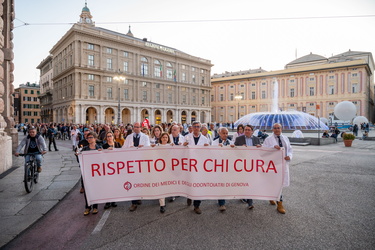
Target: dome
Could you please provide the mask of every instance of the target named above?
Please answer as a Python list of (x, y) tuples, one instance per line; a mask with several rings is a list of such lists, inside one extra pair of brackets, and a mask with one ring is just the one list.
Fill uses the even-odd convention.
[(319, 55), (310, 53), (310, 54), (307, 55), (296, 59), (293, 61), (287, 64), (288, 65), (299, 64), (303, 63), (303, 64), (311, 62), (322, 61), (327, 61), (327, 58), (324, 57)]
[(90, 12), (89, 8), (87, 7), (87, 3), (85, 3), (85, 7), (83, 7), (82, 12)]

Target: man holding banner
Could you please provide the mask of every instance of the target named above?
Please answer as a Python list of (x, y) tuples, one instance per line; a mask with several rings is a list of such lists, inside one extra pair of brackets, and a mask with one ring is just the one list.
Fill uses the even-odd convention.
[[(135, 122), (133, 126), (133, 133), (128, 136), (127, 137), (123, 146), (123, 148), (136, 147), (150, 146), (150, 141), (148, 136), (142, 133), (141, 132), (141, 127), (139, 122)], [(130, 208), (129, 207), (129, 211), (133, 212), (137, 209), (137, 205), (139, 205), (142, 203), (141, 200), (132, 200), (132, 204)]]
[[(279, 150), (281, 149), (285, 150), (285, 155), (284, 159), (286, 160), (286, 164), (284, 170), (283, 188), (289, 186), (290, 182), (289, 177), (289, 163), (292, 158), (293, 152), (290, 142), (287, 136), (282, 135), (282, 128), (281, 124), (277, 123), (276, 122), (273, 126), (273, 134), (265, 139), (263, 146), (266, 147), (271, 148), (275, 148)], [(287, 213), (283, 206), (283, 198), (281, 194), (280, 199), (281, 200), (277, 202), (277, 211), (282, 214), (283, 214)], [(271, 200), (270, 199), (270, 204), (272, 205), (276, 205), (275, 201)]]
[[(244, 128), (244, 135), (237, 137), (235, 141), (235, 145), (238, 146), (252, 146), (261, 147), (260, 139), (258, 137), (254, 136), (253, 135), (253, 126), (249, 125), (246, 125)], [(248, 204), (248, 209), (252, 209), (254, 208), (253, 203), (253, 199), (245, 199), (247, 200), (243, 200), (243, 202)]]
[[(186, 140), (183, 145), (185, 146), (190, 145), (205, 146), (209, 146), (209, 139), (203, 135), (202, 135), (200, 131), (201, 127), (201, 123), (197, 121), (192, 122), (193, 132), (187, 135), (185, 139), (187, 139)], [(201, 203), (201, 200), (194, 200), (194, 212), (198, 214), (202, 213), (200, 208), (199, 207)], [(187, 205), (190, 206), (191, 204), (191, 199), (187, 198)]]

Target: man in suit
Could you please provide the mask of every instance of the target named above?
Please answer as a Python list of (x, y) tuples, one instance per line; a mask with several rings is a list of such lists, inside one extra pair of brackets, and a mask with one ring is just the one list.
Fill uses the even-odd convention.
[[(284, 187), (289, 186), (290, 181), (289, 180), (289, 163), (292, 158), (293, 154), (293, 150), (291, 146), (290, 142), (287, 136), (282, 135), (282, 128), (281, 124), (277, 123), (273, 124), (273, 134), (268, 137), (264, 140), (264, 142), (263, 146), (269, 148), (274, 148), (278, 150), (284, 149), (285, 151), (285, 155), (284, 159), (286, 160), (286, 165), (284, 171), (284, 176), (283, 185)], [(280, 213), (285, 214), (286, 211), (283, 206), (283, 198), (281, 194), (280, 199), (280, 200), (277, 204), (277, 211)], [(275, 201), (271, 200), (270, 203), (272, 205), (276, 205)]]
[[(261, 147), (261, 143), (259, 138), (253, 135), (254, 131), (253, 130), (253, 126), (249, 125), (246, 125), (244, 128), (244, 135), (237, 137), (234, 144), (237, 146), (252, 146)], [(246, 200), (241, 200), (244, 202), (248, 204), (248, 209), (252, 209), (254, 208), (253, 203), (253, 199), (248, 199)]]
[[(123, 148), (135, 147), (139, 147), (150, 146), (150, 142), (149, 138), (146, 134), (142, 133), (141, 132), (141, 127), (139, 122), (135, 122), (133, 126), (133, 133), (126, 137), (125, 144), (124, 142)], [(132, 204), (130, 208), (129, 207), (129, 211), (134, 212), (137, 208), (137, 206), (141, 204), (141, 200), (132, 200)]]
[[(193, 127), (192, 133), (189, 133), (185, 138), (184, 146), (190, 145), (209, 146), (209, 139), (203, 135), (202, 135), (200, 131), (201, 127), (201, 123), (195, 120), (192, 124), (192, 129)], [(201, 200), (194, 200), (193, 204), (194, 206), (194, 212), (198, 214), (199, 214), (203, 213), (199, 207), (201, 203)], [(191, 204), (191, 199), (187, 199), (187, 205), (190, 206)]]

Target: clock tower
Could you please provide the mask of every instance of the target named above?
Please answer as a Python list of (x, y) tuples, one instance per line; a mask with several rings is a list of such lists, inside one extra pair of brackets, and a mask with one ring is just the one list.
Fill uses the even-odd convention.
[(87, 6), (87, 2), (85, 2), (85, 7), (83, 7), (80, 17), (80, 21), (79, 22), (80, 24), (84, 24), (94, 26), (94, 22), (92, 20), (92, 16), (88, 7)]

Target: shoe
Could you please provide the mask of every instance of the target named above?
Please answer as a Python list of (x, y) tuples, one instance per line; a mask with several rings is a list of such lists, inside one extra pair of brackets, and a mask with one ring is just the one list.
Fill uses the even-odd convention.
[(164, 213), (165, 211), (165, 206), (160, 206), (160, 213)]
[(111, 205), (113, 207), (117, 207), (117, 206), (116, 202), (112, 202)]
[(286, 211), (283, 206), (282, 201), (278, 202), (277, 203), (277, 210), (279, 213), (284, 214), (286, 213)]
[(92, 214), (97, 214), (98, 213), (98, 209), (96, 208), (94, 208), (92, 212)]
[(194, 212), (197, 214), (201, 214), (202, 212), (200, 208), (198, 207), (194, 207)]
[(51, 151), (50, 149), (49, 151)]
[(110, 204), (109, 202), (105, 204), (104, 209), (107, 209), (111, 207), (111, 202)]
[(255, 207), (252, 205), (251, 205), (247, 207), (249, 208), (247, 209), (251, 210)]
[(137, 205), (136, 204), (132, 204), (130, 208), (129, 207), (129, 211), (133, 212), (134, 211), (137, 209)]
[(276, 205), (276, 202), (273, 200), (268, 201), (270, 202), (270, 205)]
[(226, 209), (225, 205), (221, 205), (219, 208), (219, 211), (224, 212), (222, 211), (226, 211)]
[(91, 209), (85, 209), (84, 213), (84, 217), (85, 216), (89, 215)]
[(55, 151), (59, 151), (57, 148)]
[(187, 201), (187, 206), (190, 206), (192, 204), (192, 200), (188, 198)]
[(84, 188), (82, 187), (81, 186), (80, 193), (84, 193)]
[(137, 204), (140, 205), (142, 204), (142, 201), (141, 200), (137, 200)]
[(240, 199), (241, 202), (246, 204), (247, 202), (247, 200), (245, 199)]
[(37, 167), (37, 172), (40, 173), (42, 172), (42, 168), (41, 167)]
[(176, 198), (175, 197), (171, 197), (169, 201), (170, 202), (174, 202)]

